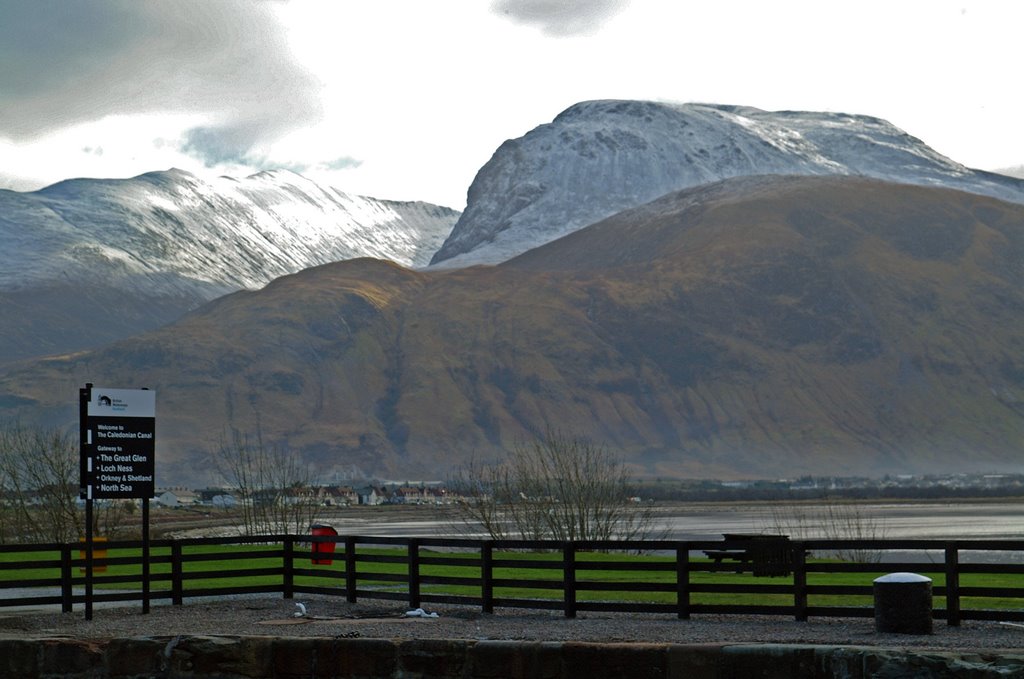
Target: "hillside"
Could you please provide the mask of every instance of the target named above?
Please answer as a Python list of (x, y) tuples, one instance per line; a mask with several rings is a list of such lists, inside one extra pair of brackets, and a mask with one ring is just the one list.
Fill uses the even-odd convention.
[(265, 437), (301, 452), (325, 473), (352, 470), (394, 478), (438, 477), (472, 456), (487, 459), (549, 427), (588, 436), (627, 457), (638, 475), (749, 477), (1019, 469), (1024, 418), (1024, 206), (961, 192), (848, 177), (746, 177), (677, 192), (584, 229), (495, 267), (419, 272), (369, 258), (326, 265), (278, 279), (260, 291), (235, 293), (205, 306), (171, 326), (95, 351), (25, 364), (0, 376), (0, 416), (45, 416), (50, 422), (74, 423), (76, 387), (86, 383), (158, 390), (158, 472), (162, 483), (198, 483), (212, 475), (206, 454), (229, 425), (254, 432), (258, 418)]
[(551, 121), (501, 145), (479, 171), (469, 189), (467, 207), (443, 245), (431, 261), (432, 266), (445, 268), (503, 261), (597, 221), (675, 191), (734, 177), (758, 175), (837, 175), (870, 177), (901, 183), (952, 188), (1024, 204), (1024, 180), (970, 169), (936, 152), (920, 140), (884, 120), (863, 115), (794, 111), (766, 111), (750, 107), (691, 103), (677, 104), (646, 101), (598, 100), (574, 104)]
[(206, 182), (178, 169), (121, 180), (71, 179), (32, 193), (0, 191), (0, 317), (15, 319), (0, 331), (0, 362), (97, 346), (163, 325), (205, 302), (239, 289), (260, 287), (279, 276), (319, 264), (362, 256), (390, 259), (409, 266), (425, 265), (455, 223), (458, 212), (426, 203), (400, 203), (346, 194), (289, 172), (267, 172), (242, 179), (223, 177)]

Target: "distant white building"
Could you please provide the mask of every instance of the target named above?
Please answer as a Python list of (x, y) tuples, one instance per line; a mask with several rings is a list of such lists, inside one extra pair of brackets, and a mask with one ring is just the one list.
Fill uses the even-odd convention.
[(193, 491), (182, 488), (168, 488), (163, 491), (154, 498), (154, 502), (161, 506), (171, 508), (196, 504), (200, 497)]
[(166, 490), (155, 498), (155, 503), (164, 507), (172, 508), (180, 506), (180, 501), (178, 496), (174, 491)]
[(388, 493), (382, 488), (376, 487), (369, 485), (360, 488), (356, 490), (358, 497), (358, 503), (361, 505), (377, 505), (382, 504), (388, 500)]

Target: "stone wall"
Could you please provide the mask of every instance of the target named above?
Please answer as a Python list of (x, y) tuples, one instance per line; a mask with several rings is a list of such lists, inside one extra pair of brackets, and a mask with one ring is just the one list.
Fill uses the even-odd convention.
[(503, 641), (183, 636), (179, 637), (96, 640), (63, 639), (0, 639), (0, 676), (24, 679), (59, 677), (69, 679), (233, 679), (420, 678), (499, 679), (601, 679), (617, 677), (633, 679), (721, 679), (739, 677), (833, 679), (866, 679), (876, 677), (981, 679), (991, 677), (1024, 676), (1024, 651), (999, 654), (994, 653), (912, 652), (884, 648), (795, 645), (745, 645), (609, 644), (570, 642), (529, 642)]

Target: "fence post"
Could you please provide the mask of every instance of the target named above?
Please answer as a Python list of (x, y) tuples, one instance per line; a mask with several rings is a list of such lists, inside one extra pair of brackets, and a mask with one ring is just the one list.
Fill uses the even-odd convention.
[(172, 596), (172, 605), (181, 606), (183, 602), (183, 569), (182, 548), (179, 541), (173, 541), (171, 544), (171, 574)]
[(294, 596), (294, 537), (289, 535), (284, 538), (283, 543), (283, 567), (282, 572), (283, 578), (282, 587), (283, 599), (292, 599)]
[(142, 608), (143, 614), (149, 614), (151, 606), (151, 566), (150, 535), (149, 531), (150, 521), (150, 502), (149, 498), (142, 498), (142, 539), (141, 560)]
[(71, 545), (66, 543), (62, 546), (61, 553), (62, 613), (70, 613), (73, 609), (73, 603), (72, 568), (71, 564), (72, 554), (72, 549)]
[(493, 613), (493, 543), (490, 539), (482, 543), (481, 550), (481, 589), (482, 611), (489, 614)]
[(419, 608), (421, 604), (420, 595), (420, 572), (419, 549), (419, 540), (411, 537), (408, 541), (408, 582), (409, 604), (411, 609), (415, 609)]
[(564, 616), (567, 618), (576, 618), (576, 588), (575, 549), (574, 543), (570, 541), (563, 542), (563, 581), (564, 603)]
[(690, 577), (689, 542), (676, 542), (676, 571), (677, 617), (681, 619), (690, 619)]
[(793, 541), (790, 546), (792, 553), (794, 596), (794, 612), (796, 621), (806, 622), (808, 618), (808, 600), (806, 558), (806, 549), (803, 541)]
[(346, 536), (345, 541), (345, 580), (346, 598), (349, 603), (356, 603), (356, 588), (357, 584), (356, 561), (356, 542), (354, 536)]
[(959, 557), (957, 544), (949, 541), (945, 549), (945, 575), (946, 617), (948, 626), (959, 626), (961, 618), (960, 613), (959, 570)]

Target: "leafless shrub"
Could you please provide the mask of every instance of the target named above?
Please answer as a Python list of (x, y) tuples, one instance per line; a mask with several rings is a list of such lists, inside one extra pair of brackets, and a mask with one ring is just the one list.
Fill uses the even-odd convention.
[(544, 438), (527, 445), (517, 445), (503, 462), (492, 464), (484, 464), (474, 461), (462, 469), (448, 484), (466, 499), (460, 506), (460, 518), (465, 528), (472, 531), (482, 530), (495, 539), (613, 540), (652, 539), (654, 530), (651, 511), (632, 502), (627, 472), (623, 463), (605, 450), (585, 440), (549, 432)]
[[(770, 503), (766, 529), (779, 534), (786, 534), (795, 539), (864, 540), (885, 539), (887, 528), (884, 518), (871, 514), (864, 505), (854, 502), (843, 502), (826, 495), (821, 501), (813, 503)], [(852, 547), (836, 549), (831, 555), (844, 561), (864, 563), (878, 563), (883, 555), (877, 550)]]
[(237, 494), (238, 506), (242, 520), (242, 532), (247, 535), (273, 534), (278, 532), (305, 533), (313, 520), (317, 505), (312, 486), (313, 473), (309, 466), (283, 447), (266, 445), (258, 427), (253, 435), (233, 429), (223, 437), (213, 456), (215, 468), (225, 483)]

